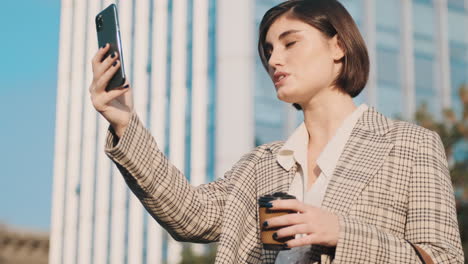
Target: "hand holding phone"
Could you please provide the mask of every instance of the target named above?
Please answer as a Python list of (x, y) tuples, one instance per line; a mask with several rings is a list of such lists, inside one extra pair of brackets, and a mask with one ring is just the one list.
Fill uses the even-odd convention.
[[(123, 72), (123, 68), (121, 46), (112, 46), (112, 43), (103, 43), (95, 55), (92, 60), (93, 80), (89, 90), (94, 108), (109, 122), (114, 129), (118, 137), (121, 137), (129, 123), (133, 110), (133, 106), (131, 90)], [(99, 39), (99, 30), (98, 37)]]
[(120, 33), (117, 8), (115, 4), (111, 4), (106, 8), (96, 15), (95, 19), (98, 42), (99, 47), (103, 47), (104, 45), (109, 44), (110, 48), (103, 58), (110, 56), (118, 56), (120, 59), (120, 68), (111, 79), (106, 87), (106, 91), (114, 89), (121, 86), (125, 83), (125, 73), (124, 69), (123, 56)]

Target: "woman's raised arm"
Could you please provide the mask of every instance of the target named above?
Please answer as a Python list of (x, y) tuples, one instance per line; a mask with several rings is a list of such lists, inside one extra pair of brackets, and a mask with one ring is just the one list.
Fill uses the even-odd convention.
[(223, 212), (229, 191), (236, 174), (236, 170), (247, 166), (249, 158), (255, 154), (255, 150), (243, 156), (239, 162), (219, 180), (195, 187), (190, 185), (183, 173), (173, 166), (160, 150), (151, 134), (143, 125), (134, 112), (126, 130), (120, 139), (116, 140), (113, 129), (109, 126), (105, 150), (106, 154), (114, 161), (128, 185), (154, 219), (170, 233), (175, 240), (204, 243), (218, 241), (221, 232), (221, 228)]

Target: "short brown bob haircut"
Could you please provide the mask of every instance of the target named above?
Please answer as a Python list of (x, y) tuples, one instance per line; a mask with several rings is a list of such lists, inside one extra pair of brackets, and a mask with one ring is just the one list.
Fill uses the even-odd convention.
[[(279, 18), (284, 15), (288, 18), (299, 20), (312, 26), (321, 32), (325, 37), (331, 38), (338, 34), (338, 43), (343, 50), (345, 54), (342, 59), (343, 65), (340, 72), (334, 82), (335, 86), (347, 93), (353, 98), (360, 94), (367, 82), (369, 73), (369, 60), (367, 48), (355, 22), (351, 16), (338, 0), (291, 0), (282, 3), (272, 8), (266, 12), (259, 26), (259, 34), (258, 49), (260, 58), (267, 72), (269, 68), (268, 58), (265, 52), (266, 48), (266, 35), (271, 25)], [(299, 110), (302, 110), (299, 104), (292, 104)]]

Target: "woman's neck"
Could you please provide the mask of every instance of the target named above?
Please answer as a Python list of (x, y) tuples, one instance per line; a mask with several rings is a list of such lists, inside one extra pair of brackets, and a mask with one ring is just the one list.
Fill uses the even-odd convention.
[(316, 95), (308, 104), (302, 106), (304, 115), (304, 122), (309, 134), (309, 143), (316, 144), (324, 144), (332, 138), (344, 120), (357, 108), (350, 95), (344, 93), (333, 89)]

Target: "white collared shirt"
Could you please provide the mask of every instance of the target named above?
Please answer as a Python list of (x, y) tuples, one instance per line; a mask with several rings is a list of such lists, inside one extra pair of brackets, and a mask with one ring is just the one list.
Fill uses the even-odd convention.
[[(362, 104), (349, 115), (348, 115), (337, 130), (335, 134), (327, 144), (315, 162), (321, 171), (319, 176), (308, 191), (307, 189), (308, 183), (307, 150), (308, 148), (309, 135), (306, 127), (304, 123), (299, 126), (288, 139), (278, 153), (277, 158), (278, 163), (285, 169), (289, 171), (296, 162), (298, 165), (297, 171), (289, 189), (289, 193), (293, 195), (300, 201), (320, 208), (329, 182), (333, 174), (334, 170), (353, 129), (358, 120), (368, 108), (367, 104)], [(281, 251), (278, 255), (275, 262), (276, 264), (291, 263), (307, 263), (307, 252), (311, 246), (304, 246), (285, 251)], [(299, 234), (295, 238), (303, 235)]]

